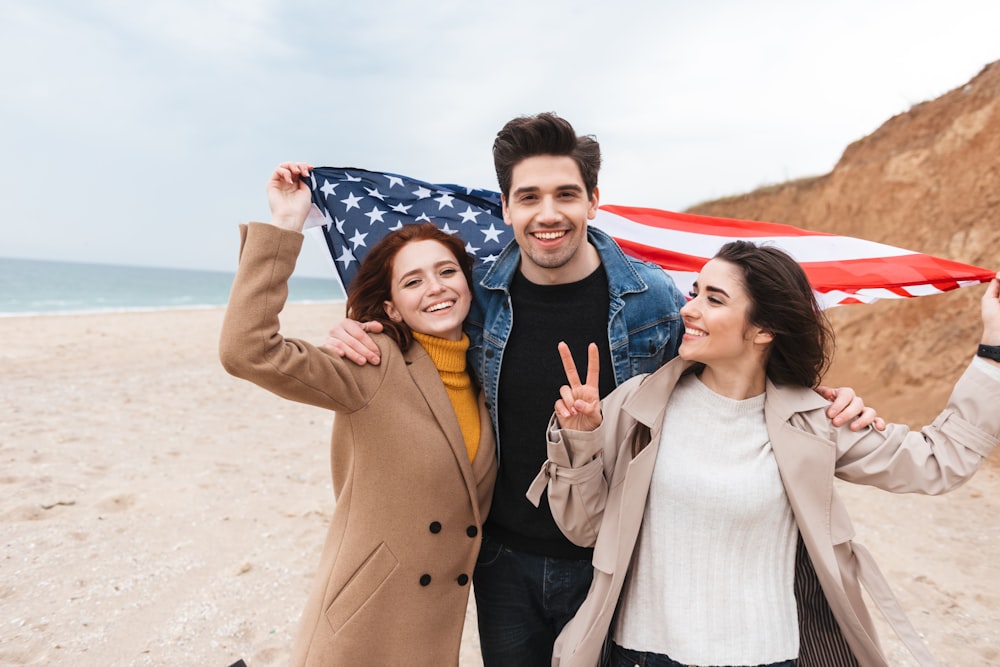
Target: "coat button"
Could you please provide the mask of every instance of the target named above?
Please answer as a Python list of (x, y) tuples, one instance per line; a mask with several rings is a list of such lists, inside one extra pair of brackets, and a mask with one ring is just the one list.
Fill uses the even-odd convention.
[(478, 528), (474, 525), (468, 526), (466, 531), (468, 536), (471, 538), (475, 538), (478, 534)]
[(431, 582), (431, 576), (428, 574), (423, 574), (420, 578), (419, 582), (421, 586), (427, 587)]
[(457, 582), (460, 586), (464, 586), (468, 584), (469, 579), (468, 575), (463, 573), (457, 577)]
[(433, 521), (429, 526), (430, 533), (436, 534), (440, 532), (442, 528), (441, 523), (437, 521)]
[(485, 357), (488, 359), (492, 359), (494, 355), (493, 350), (488, 348), (485, 352)]

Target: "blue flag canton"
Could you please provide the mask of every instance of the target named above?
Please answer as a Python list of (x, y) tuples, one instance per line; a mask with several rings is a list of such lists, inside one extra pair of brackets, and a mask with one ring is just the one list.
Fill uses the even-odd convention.
[(345, 287), (349, 286), (368, 250), (389, 232), (404, 225), (430, 221), (447, 233), (459, 235), (476, 265), (494, 262), (514, 235), (504, 223), (499, 192), (467, 188), (454, 185), (434, 185), (394, 174), (347, 168), (320, 167), (312, 170), (310, 181), (313, 202), (325, 218), (324, 235), (338, 273)]

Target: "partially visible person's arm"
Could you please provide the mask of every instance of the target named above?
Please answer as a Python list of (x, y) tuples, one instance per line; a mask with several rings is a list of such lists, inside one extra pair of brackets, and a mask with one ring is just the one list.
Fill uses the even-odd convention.
[(287, 296), (287, 281), (293, 272), (303, 240), (301, 230), (311, 203), (309, 188), (300, 178), (308, 173), (309, 166), (303, 163), (282, 163), (272, 174), (267, 184), (267, 193), (272, 215), (271, 223), (253, 222), (240, 227), (241, 237), (239, 263), (223, 321), (219, 347), (220, 361), (230, 374), (253, 382), (285, 398), (334, 410), (355, 410), (367, 400), (366, 389), (361, 386), (357, 367), (334, 358), (304, 341), (285, 337), (281, 334), (279, 316)]

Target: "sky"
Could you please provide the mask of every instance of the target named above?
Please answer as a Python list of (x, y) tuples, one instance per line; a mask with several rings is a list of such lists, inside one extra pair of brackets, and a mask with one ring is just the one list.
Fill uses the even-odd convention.
[[(910, 107), (963, 85), (1000, 56), (1000, 1), (844, 0), (839, 2), (686, 0), (507, 0), (503, 2), (280, 0), (5, 0), (0, 24), (0, 199), (6, 211), (0, 230), (0, 257), (233, 271), (237, 263), (238, 223), (268, 218), (264, 186), (275, 165), (286, 160), (394, 172), (426, 181), (497, 189), (490, 149), (497, 130), (515, 116), (552, 110), (600, 141), (604, 158), (600, 180), (601, 202), (681, 211), (697, 203), (832, 170), (846, 147)], [(306, 242), (296, 276), (333, 275), (318, 243)]]

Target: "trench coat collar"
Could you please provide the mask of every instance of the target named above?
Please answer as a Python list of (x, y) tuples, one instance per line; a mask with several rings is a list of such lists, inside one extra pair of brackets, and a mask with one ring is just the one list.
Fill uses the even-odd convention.
[[(801, 523), (806, 516), (828, 517), (833, 491), (833, 480), (837, 455), (836, 448), (825, 434), (810, 434), (792, 425), (795, 414), (825, 409), (829, 402), (810, 388), (776, 385), (768, 379), (764, 407), (766, 427), (785, 490), (797, 520)], [(653, 442), (658, 442), (668, 398), (681, 376), (697, 362), (684, 361), (678, 357), (643, 379), (639, 387), (622, 405), (622, 409), (634, 419), (650, 428)], [(828, 543), (819, 557), (828, 561), (834, 557)], [(823, 421), (833, 427), (824, 415)]]
[[(640, 387), (623, 405), (622, 409), (636, 420), (653, 429), (661, 423), (665, 410), (666, 400), (681, 376), (698, 362), (688, 361), (676, 357), (653, 373), (642, 379)], [(771, 380), (766, 380), (765, 412), (768, 416), (769, 434), (778, 432), (777, 425), (789, 422), (793, 414), (811, 411), (828, 407), (828, 401), (811, 389), (803, 387), (795, 387), (775, 385)]]
[(667, 399), (682, 374), (695, 363), (676, 357), (653, 373), (642, 379), (640, 386), (622, 405), (622, 410), (639, 422), (650, 428), (654, 434), (658, 433), (661, 427), (666, 407)]
[[(446, 437), (450, 448), (460, 470), (469, 494), (477, 521), (482, 522), (478, 500), (477, 485), (463, 435), (451, 401), (443, 384), (438, 370), (426, 350), (415, 338), (403, 355), (406, 367), (418, 389), (421, 393)], [(478, 416), (480, 420), (480, 446), (484, 445), (483, 434), (489, 423), (483, 421), (483, 405), (480, 397)]]

